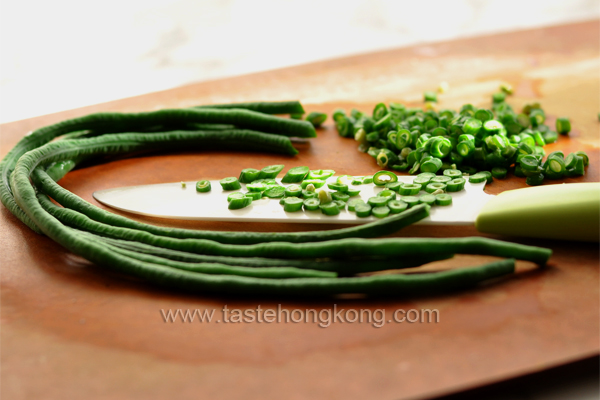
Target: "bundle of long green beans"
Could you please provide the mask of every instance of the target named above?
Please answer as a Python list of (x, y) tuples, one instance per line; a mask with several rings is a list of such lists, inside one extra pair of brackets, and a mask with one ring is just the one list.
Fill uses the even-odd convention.
[[(65, 121), (36, 130), (23, 138), (0, 163), (1, 182), (0, 193), (3, 204), (34, 231), (44, 234), (71, 251), (99, 265), (161, 285), (200, 292), (261, 293), (295, 295), (324, 295), (342, 293), (403, 294), (429, 290), (459, 288), (514, 272), (514, 258), (528, 260), (543, 265), (550, 258), (551, 250), (480, 238), (430, 239), (411, 238), (365, 239), (388, 234), (427, 216), (430, 208), (426, 205), (416, 206), (391, 218), (356, 227), (328, 231), (291, 233), (218, 232), (159, 227), (141, 223), (100, 209), (61, 187), (55, 182), (84, 160), (100, 156), (120, 156), (139, 151), (218, 148), (266, 151), (290, 155), (297, 154), (288, 136), (316, 137), (315, 129), (309, 122), (274, 116), (268, 114), (300, 114), (305, 112), (299, 102), (218, 105), (140, 113), (99, 113)], [(509, 258), (486, 265), (428, 274), (408, 275), (403, 274), (363, 275), (375, 271), (414, 267), (433, 261), (452, 257), (456, 253), (492, 255)]]

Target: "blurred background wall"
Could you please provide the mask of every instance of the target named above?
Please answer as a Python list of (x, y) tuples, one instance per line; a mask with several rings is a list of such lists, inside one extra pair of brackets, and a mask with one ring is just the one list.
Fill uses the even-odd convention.
[(89, 1), (62, 0), (0, 0), (0, 122), (6, 122), (170, 88), (194, 82), (272, 69), (342, 56), (427, 42), (595, 19), (600, 18), (600, 0), (352, 0), (338, 1), (316, 0), (149, 0), (139, 1), (117, 0)]

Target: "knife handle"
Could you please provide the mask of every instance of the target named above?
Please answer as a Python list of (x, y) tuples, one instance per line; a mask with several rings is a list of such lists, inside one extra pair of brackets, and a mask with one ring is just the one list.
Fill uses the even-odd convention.
[(570, 184), (556, 184), (505, 191), (495, 197), (485, 204), (475, 222), (475, 226), (479, 232), (540, 238), (594, 242), (600, 241), (600, 183), (574, 183)]

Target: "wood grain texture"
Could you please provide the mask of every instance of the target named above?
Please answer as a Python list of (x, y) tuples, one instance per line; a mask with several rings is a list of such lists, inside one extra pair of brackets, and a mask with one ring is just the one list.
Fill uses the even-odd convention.
[[(553, 241), (511, 240), (552, 247), (554, 254), (548, 268), (540, 272), (527, 263), (519, 263), (517, 277), (456, 294), (394, 299), (322, 299), (310, 300), (182, 295), (118, 276), (70, 254), (48, 239), (33, 233), (1, 207), (0, 220), (2, 321), (2, 395), (12, 399), (41, 398), (187, 398), (390, 399), (426, 398), (462, 390), (599, 354), (599, 245)], [(598, 120), (600, 84), (599, 21), (397, 49), (205, 83), (2, 125), (0, 142), (2, 156), (28, 131), (67, 118), (98, 111), (139, 111), (216, 102), (301, 99), (308, 109), (329, 112), (338, 107), (370, 110), (379, 100), (419, 104), (423, 92), (446, 80), (452, 89), (440, 98), (440, 108), (455, 108), (466, 102), (486, 107), (501, 81), (513, 83), (517, 92), (508, 102), (518, 107), (533, 100), (542, 102), (551, 123), (558, 116), (571, 116), (573, 133), (547, 149), (587, 150), (592, 163), (586, 176), (571, 181), (600, 181), (600, 142)], [(293, 158), (270, 155), (221, 152), (165, 154), (121, 160), (74, 171), (59, 183), (97, 206), (91, 195), (95, 189), (237, 175), (241, 168), (283, 163), (288, 167), (303, 165), (362, 175), (377, 170), (371, 158), (357, 152), (355, 142), (339, 138), (329, 121), (313, 142), (296, 145), (301, 153)], [(160, 309), (215, 309), (218, 315), (225, 304), (231, 309), (281, 308), (289, 310), (384, 309), (388, 320), (396, 309), (439, 309), (440, 323), (393, 323), (377, 328), (368, 323), (335, 323), (324, 329), (313, 323), (164, 323)], [(202, 229), (274, 231), (310, 230), (316, 226), (273, 224), (244, 224), (164, 220), (134, 216), (150, 223)], [(402, 231), (398, 236), (460, 236), (478, 234), (471, 228), (438, 228), (419, 226)], [(486, 190), (491, 193), (524, 186), (524, 181), (515, 177), (491, 184)], [(485, 262), (488, 258), (462, 256), (435, 267), (454, 267)]]

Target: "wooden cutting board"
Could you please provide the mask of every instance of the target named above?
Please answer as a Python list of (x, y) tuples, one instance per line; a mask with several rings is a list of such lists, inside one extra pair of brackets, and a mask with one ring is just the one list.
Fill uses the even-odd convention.
[[(9, 398), (106, 398), (251, 399), (399, 399), (432, 397), (479, 386), (599, 354), (599, 245), (553, 241), (512, 240), (551, 247), (555, 251), (548, 268), (540, 272), (521, 262), (518, 277), (459, 293), (429, 297), (372, 300), (356, 298), (300, 300), (178, 294), (108, 272), (70, 254), (44, 236), (35, 235), (0, 206), (2, 326), (2, 394)], [(508, 101), (517, 107), (531, 101), (540, 101), (552, 122), (556, 116), (571, 116), (573, 131), (570, 139), (562, 138), (547, 150), (587, 150), (592, 163), (586, 176), (568, 182), (599, 181), (599, 97), (599, 21), (418, 46), (334, 60), (200, 84), (2, 125), (1, 154), (5, 153), (28, 131), (57, 121), (97, 111), (137, 111), (220, 102), (299, 99), (311, 110), (330, 112), (339, 107), (370, 111), (379, 100), (419, 104), (423, 90), (435, 89), (442, 80), (450, 84), (450, 92), (440, 96), (440, 107), (455, 108), (466, 102), (489, 107), (490, 96), (503, 80), (514, 84), (517, 93)], [(329, 120), (316, 140), (298, 146), (300, 154), (292, 159), (273, 155), (218, 152), (159, 155), (129, 159), (75, 171), (60, 182), (64, 187), (94, 204), (92, 191), (114, 187), (236, 175), (242, 167), (282, 163), (289, 167), (304, 165), (354, 174), (377, 170), (371, 158), (357, 152), (354, 141), (339, 138)], [(396, 309), (438, 309), (440, 323), (388, 323), (379, 329), (368, 323), (334, 323), (325, 329), (313, 323), (165, 323), (160, 310), (179, 309), (222, 310), (226, 304), (229, 309), (340, 310), (383, 309), (389, 318)], [(150, 223), (201, 229), (275, 231), (310, 230), (316, 226), (159, 220), (135, 216)], [(401, 232), (398, 236), (461, 236), (477, 234), (472, 228), (416, 226)], [(489, 194), (524, 186), (523, 180), (514, 177), (488, 185)], [(444, 266), (469, 265), (484, 262), (486, 257), (458, 257)]]

